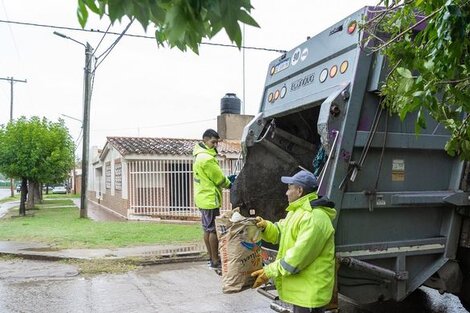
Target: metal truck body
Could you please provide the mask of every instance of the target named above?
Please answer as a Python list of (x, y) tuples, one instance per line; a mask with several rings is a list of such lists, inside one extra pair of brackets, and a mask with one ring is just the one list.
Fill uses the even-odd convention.
[(320, 183), (319, 193), (335, 202), (338, 215), (335, 221), (337, 255), (342, 264), (337, 275), (339, 292), (361, 303), (368, 303), (391, 299), (399, 301), (423, 284), (427, 283), (444, 291), (460, 292), (463, 274), (456, 263), (463, 218), (461, 209), (469, 205), (469, 194), (460, 189), (465, 164), (457, 158), (450, 157), (443, 149), (449, 136), (444, 127), (428, 117), (427, 126), (418, 137), (415, 133), (415, 116), (410, 116), (402, 121), (382, 108), (378, 90), (387, 72), (385, 61), (380, 54), (372, 53), (361, 44), (365, 35), (358, 25), (372, 10), (365, 7), (298, 46), (270, 63), (259, 112), (244, 130), (242, 141), (244, 152), (244, 165), (231, 191), (232, 207), (240, 207), (244, 215), (259, 215), (274, 222), (285, 216), (287, 207), (286, 188), (280, 181), (281, 176), (294, 174), (302, 167), (317, 174)]

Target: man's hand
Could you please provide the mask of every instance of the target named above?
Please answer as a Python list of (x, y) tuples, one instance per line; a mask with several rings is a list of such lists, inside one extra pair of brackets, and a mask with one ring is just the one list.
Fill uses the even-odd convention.
[(238, 175), (230, 175), (227, 177), (229, 181), (233, 184), (237, 176)]
[(267, 221), (262, 218), (263, 217), (258, 216), (255, 218), (256, 222), (256, 226), (262, 230), (263, 232), (266, 229), (267, 225)]
[(251, 277), (256, 277), (256, 279), (252, 287), (253, 288), (257, 288), (264, 284), (268, 282), (269, 278), (266, 275), (264, 271), (264, 269), (261, 269), (251, 273)]

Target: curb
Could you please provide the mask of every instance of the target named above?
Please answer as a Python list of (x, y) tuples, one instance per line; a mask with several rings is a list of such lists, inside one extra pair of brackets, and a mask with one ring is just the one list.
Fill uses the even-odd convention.
[(156, 259), (146, 259), (136, 260), (136, 264), (139, 265), (145, 266), (158, 265), (174, 263), (176, 263), (195, 262), (204, 261), (208, 258), (205, 256), (200, 254), (196, 255), (192, 255), (188, 254), (189, 255), (180, 256), (176, 257), (172, 256), (165, 257), (164, 255), (162, 258)]
[(20, 253), (8, 252), (0, 251), (0, 256), (11, 256), (20, 258), (25, 259), (33, 260), (52, 261), (57, 261), (65, 259), (78, 259), (76, 258), (64, 258), (56, 256), (46, 255), (41, 255), (24, 253)]
[(99, 260), (129, 260), (136, 265), (140, 265), (145, 266), (166, 264), (203, 261), (207, 259), (203, 252), (193, 252), (174, 254), (167, 254), (151, 257), (142, 256), (136, 255), (137, 256), (114, 257), (98, 257), (90, 258), (92, 257), (85, 258), (55, 255), (42, 254), (10, 252), (0, 251), (0, 256), (3, 255), (16, 257), (31, 260), (51, 261), (72, 260), (84, 260), (88, 261)]

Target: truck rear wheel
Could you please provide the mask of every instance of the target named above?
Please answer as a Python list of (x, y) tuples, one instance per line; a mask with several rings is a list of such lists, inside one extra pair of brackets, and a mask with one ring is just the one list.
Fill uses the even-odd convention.
[(460, 247), (458, 253), (458, 258), (459, 264), (463, 274), (463, 280), (461, 290), (458, 296), (463, 306), (470, 312), (470, 248)]

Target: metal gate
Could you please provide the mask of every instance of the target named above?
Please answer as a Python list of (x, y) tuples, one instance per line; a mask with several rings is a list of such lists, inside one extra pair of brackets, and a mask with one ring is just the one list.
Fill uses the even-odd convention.
[[(166, 219), (178, 219), (199, 218), (200, 214), (194, 203), (193, 188), (192, 158), (187, 158), (183, 159), (136, 160), (128, 162), (129, 192), (129, 216), (136, 215), (154, 216)], [(219, 164), (226, 175), (234, 173), (237, 160), (219, 160)], [(224, 190), (221, 213), (231, 209), (230, 200), (230, 194), (229, 190)]]

